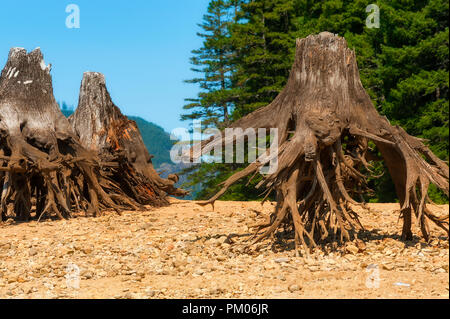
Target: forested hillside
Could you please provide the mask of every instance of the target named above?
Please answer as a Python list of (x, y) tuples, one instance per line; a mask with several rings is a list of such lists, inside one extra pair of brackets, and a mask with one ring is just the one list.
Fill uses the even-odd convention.
[[(376, 2), (380, 10), (380, 28), (367, 28), (366, 20), (370, 13), (365, 10), (374, 1), (340, 1), (336, 0), (320, 1), (298, 0), (212, 0), (200, 26), (201, 30), (198, 35), (203, 39), (203, 46), (193, 52), (192, 64), (199, 77), (186, 81), (199, 86), (199, 96), (187, 98), (183, 120), (201, 119), (205, 127), (224, 127), (229, 123), (271, 102), (283, 88), (286, 83), (293, 60), (296, 39), (326, 31), (345, 37), (350, 47), (356, 51), (362, 82), (378, 111), (389, 118), (392, 124), (400, 124), (409, 134), (426, 139), (433, 152), (447, 162), (449, 158), (449, 30), (448, 26), (449, 4), (447, 0), (429, 0), (419, 1), (381, 0)], [(238, 168), (246, 165), (202, 164), (195, 170), (191, 169), (189, 179), (191, 185), (201, 182), (204, 187), (197, 197), (208, 198), (219, 190), (219, 184)], [(371, 186), (376, 191), (372, 201), (387, 202), (396, 200), (395, 192), (388, 173), (380, 178), (371, 180)], [(259, 180), (255, 179), (245, 188), (246, 181), (231, 187), (223, 199), (233, 200), (256, 199), (259, 194), (253, 187)], [(433, 200), (444, 203), (448, 199), (433, 188), (430, 195)], [(383, 163), (379, 163), (376, 171), (383, 171)]]

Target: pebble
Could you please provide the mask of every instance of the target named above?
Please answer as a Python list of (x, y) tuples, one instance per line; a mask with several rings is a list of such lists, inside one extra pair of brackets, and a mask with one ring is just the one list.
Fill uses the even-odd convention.
[(354, 245), (351, 244), (346, 246), (346, 251), (355, 255), (359, 252), (359, 248)]
[(215, 287), (210, 289), (209, 290), (209, 294), (212, 295), (219, 295), (223, 293), (223, 290), (220, 288)]
[(217, 261), (219, 261), (221, 262), (227, 260), (227, 257), (223, 256), (218, 256), (216, 257)]
[(382, 264), (382, 267), (384, 270), (391, 271), (395, 268), (394, 267), (392, 264), (383, 263), (385, 264)]
[(82, 274), (82, 277), (85, 279), (90, 279), (94, 277), (94, 275), (92, 271), (86, 270), (88, 271), (84, 271)]
[[(374, 237), (364, 242), (358, 239), (325, 254), (317, 249), (311, 252), (310, 258), (294, 257), (293, 251), (282, 248), (284, 244), (293, 245), (292, 240), (270, 246), (270, 240), (262, 241), (255, 249), (247, 250), (243, 248), (248, 238), (244, 235), (242, 226), (255, 220), (243, 209), (226, 219), (220, 209), (203, 217), (184, 215), (192, 204), (182, 204), (188, 207), (176, 215), (177, 205), (166, 208), (161, 213), (157, 210), (141, 213), (124, 213), (122, 217), (113, 214), (100, 218), (76, 218), (63, 228), (61, 223), (49, 221), (30, 228), (26, 224), (14, 226), (14, 230), (4, 224), (0, 226), (0, 296), (32, 298), (130, 298), (255, 298), (287, 297), (292, 293), (308, 290), (315, 297), (334, 296), (338, 291), (348, 298), (385, 297), (424, 297), (448, 295), (448, 243), (444, 239), (437, 240), (434, 231), (432, 245), (421, 242), (407, 245), (392, 235), (402, 231), (393, 216), (391, 226), (375, 225), (381, 232), (365, 235)], [(366, 267), (376, 263), (381, 271), (397, 271), (389, 275), (380, 274), (384, 284), (383, 289), (375, 290), (365, 289), (364, 280), (372, 272)], [(74, 293), (68, 290), (66, 284), (66, 268), (69, 263), (77, 264), (81, 272), (80, 276), (82, 280), (92, 279), (81, 284), (82, 289)], [(400, 289), (393, 286), (396, 281), (411, 283), (412, 289)], [(159, 219), (150, 222), (155, 214)], [(237, 219), (242, 219), (242, 225), (237, 224)], [(382, 217), (383, 223), (389, 215)], [(106, 281), (109, 288), (103, 288)], [(429, 287), (432, 283), (434, 292)]]
[(29, 256), (36, 256), (38, 254), (38, 250), (34, 248), (31, 248), (29, 251)]
[(130, 292), (126, 293), (123, 297), (123, 299), (137, 299), (137, 295), (135, 293)]
[(288, 258), (278, 258), (274, 260), (274, 262), (279, 263), (287, 263), (291, 260)]
[(363, 252), (365, 251), (367, 247), (365, 243), (362, 240), (358, 239), (356, 240), (355, 241), (356, 247), (358, 248), (359, 252)]
[(288, 290), (292, 293), (300, 291), (302, 289), (299, 285), (295, 284), (291, 285), (288, 288)]
[(436, 273), (446, 273), (447, 271), (443, 268), (439, 268), (434, 271)]
[(202, 269), (198, 269), (194, 271), (194, 275), (201, 276), (206, 272)]
[(286, 281), (286, 277), (282, 274), (281, 274), (276, 277), (277, 279), (282, 281)]

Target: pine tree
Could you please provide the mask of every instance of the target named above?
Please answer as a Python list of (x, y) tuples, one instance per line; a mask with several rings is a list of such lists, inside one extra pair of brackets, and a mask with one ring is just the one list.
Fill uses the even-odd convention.
[(232, 28), (232, 43), (237, 57), (236, 61), (235, 86), (238, 91), (238, 98), (233, 115), (233, 121), (272, 101), (285, 85), (293, 59), (296, 28), (295, 24), (296, 0), (254, 0), (243, 3), (239, 12), (237, 21)]
[[(181, 120), (202, 120), (202, 128), (225, 128), (230, 122), (230, 115), (234, 107), (236, 99), (236, 90), (234, 84), (235, 65), (236, 53), (232, 46), (230, 29), (231, 25), (237, 23), (237, 17), (243, 0), (212, 0), (208, 7), (207, 13), (203, 18), (203, 23), (199, 25), (203, 32), (197, 34), (203, 39), (203, 47), (192, 52), (194, 56), (191, 58), (192, 70), (199, 73), (198, 77), (185, 82), (199, 85), (201, 91), (196, 98), (185, 99), (190, 103), (183, 107), (188, 112), (182, 115)], [(183, 186), (191, 188), (201, 185), (202, 189), (197, 196), (201, 198), (209, 195), (216, 191), (215, 180), (226, 178), (231, 171), (228, 165), (213, 163), (204, 163), (192, 166), (184, 170), (183, 174), (187, 175), (187, 181)]]
[(194, 67), (190, 70), (200, 73), (200, 77), (185, 81), (187, 83), (198, 84), (201, 90), (197, 97), (185, 100), (190, 103), (183, 107), (190, 112), (182, 115), (182, 120), (191, 120), (198, 119), (202, 120), (204, 127), (222, 127), (229, 122), (230, 110), (232, 106), (232, 97), (231, 82), (232, 66), (230, 62), (233, 53), (231, 49), (229, 27), (234, 18), (234, 14), (233, 7), (237, 5), (237, 0), (230, 1), (222, 0), (214, 0), (209, 3), (208, 12), (203, 18), (203, 23), (199, 25), (203, 31), (197, 35), (204, 39), (203, 46), (199, 49), (192, 51), (194, 56), (191, 59), (191, 63)]

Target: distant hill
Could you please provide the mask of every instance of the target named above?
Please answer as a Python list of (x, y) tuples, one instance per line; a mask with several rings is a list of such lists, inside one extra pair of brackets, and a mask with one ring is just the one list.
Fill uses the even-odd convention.
[[(164, 163), (171, 163), (170, 156), (170, 151), (174, 142), (170, 140), (170, 134), (164, 131), (164, 129), (157, 125), (153, 123), (147, 121), (139, 117), (129, 116), (129, 119), (136, 121), (142, 135), (145, 144), (150, 154), (151, 154), (155, 157), (152, 160), (155, 168), (157, 169)], [(63, 103), (62, 113), (68, 118), (74, 111), (70, 109), (65, 108)]]
[(143, 138), (145, 144), (149, 152), (154, 156), (153, 161), (155, 168), (158, 168), (161, 164), (166, 163), (171, 163), (170, 155), (170, 151), (175, 141), (170, 140), (170, 134), (165, 131), (159, 126), (153, 123), (147, 121), (139, 117), (129, 116), (129, 119), (134, 120), (137, 124), (139, 128)]

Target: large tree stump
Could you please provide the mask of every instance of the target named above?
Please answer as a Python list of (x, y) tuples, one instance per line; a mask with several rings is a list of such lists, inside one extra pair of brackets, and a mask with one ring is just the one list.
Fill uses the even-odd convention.
[(117, 164), (107, 168), (108, 174), (121, 185), (123, 191), (129, 196), (141, 204), (162, 205), (167, 204), (167, 194), (177, 196), (184, 196), (188, 193), (181, 189), (177, 189), (174, 185), (178, 180), (178, 176), (172, 175), (167, 179), (163, 179), (155, 170), (151, 161), (152, 157), (147, 150), (138, 127), (135, 121), (129, 120), (112, 101), (107, 89), (105, 79), (102, 74), (93, 72), (86, 72), (82, 80), (79, 99), (79, 104), (74, 114), (68, 118), (83, 146), (97, 153), (103, 162)]
[[(369, 140), (373, 142), (381, 153), (394, 182), (401, 204), (401, 215), (404, 221), (403, 239), (411, 239), (411, 216), (414, 212), (425, 239), (429, 237), (428, 219), (448, 232), (448, 216), (439, 219), (427, 207), (427, 192), (431, 182), (448, 195), (449, 187), (449, 166), (434, 155), (421, 139), (410, 136), (400, 127), (391, 125), (387, 119), (378, 114), (361, 83), (355, 55), (348, 47), (344, 38), (326, 32), (298, 40), (295, 60), (286, 87), (271, 104), (252, 113), (234, 123), (231, 127), (248, 128), (279, 128), (278, 171), (265, 177), (258, 187), (266, 187), (268, 191), (276, 190), (278, 204), (269, 222), (259, 228), (257, 241), (273, 234), (284, 221), (294, 226), (296, 245), (303, 244), (306, 249), (317, 245), (319, 241), (327, 239), (342, 241), (349, 240), (353, 233), (362, 227), (354, 210), (356, 204), (365, 207), (360, 199), (367, 190), (367, 175), (371, 173)], [(234, 183), (246, 176), (257, 173), (260, 168), (269, 162), (270, 157), (263, 154), (257, 161), (228, 179), (222, 190), (215, 196), (202, 204), (212, 204)], [(203, 152), (207, 154), (216, 144), (229, 141), (217, 136), (203, 143)], [(190, 157), (197, 157), (201, 155), (192, 150)]]

